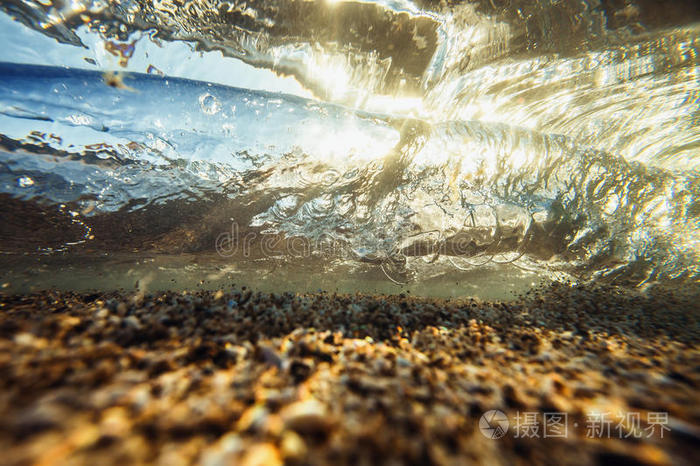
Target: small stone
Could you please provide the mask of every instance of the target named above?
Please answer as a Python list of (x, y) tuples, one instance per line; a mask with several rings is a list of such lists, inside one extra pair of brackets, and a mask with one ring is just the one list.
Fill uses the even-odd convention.
[(295, 431), (288, 430), (283, 433), (280, 445), (282, 455), (285, 460), (298, 460), (304, 457), (307, 453), (307, 448), (303, 439)]
[(410, 361), (402, 357), (397, 357), (396, 362), (398, 366), (403, 367), (409, 367), (413, 364)]
[(279, 415), (268, 415), (261, 429), (262, 433), (269, 437), (279, 437), (284, 429), (284, 424)]
[(282, 418), (287, 428), (292, 429), (298, 432), (307, 433), (321, 432), (325, 431), (329, 424), (325, 407), (319, 402), (315, 400), (307, 400), (294, 403), (285, 407), (281, 413)]
[(243, 447), (243, 443), (240, 437), (236, 433), (230, 432), (222, 437), (217, 443), (203, 452), (200, 462), (201, 465), (206, 466), (221, 466), (231, 464), (235, 464), (234, 455), (240, 452)]
[(92, 425), (84, 425), (78, 429), (70, 436), (69, 441), (77, 448), (84, 448), (89, 446), (95, 443), (99, 438), (100, 434), (99, 430), (96, 426)]
[(130, 316), (124, 319), (124, 321), (125, 325), (131, 328), (135, 329), (139, 329), (141, 328), (141, 324), (138, 318), (134, 316)]
[(36, 340), (33, 334), (25, 332), (15, 334), (14, 341), (15, 343), (21, 346), (32, 346)]
[(236, 430), (243, 432), (251, 430), (258, 430), (262, 428), (269, 413), (265, 407), (259, 404), (256, 404), (247, 409), (240, 417), (236, 424)]
[(278, 466), (283, 464), (277, 449), (272, 443), (258, 443), (248, 448), (241, 461), (241, 466)]
[(107, 409), (103, 414), (101, 422), (101, 430), (103, 434), (114, 437), (122, 437), (127, 435), (130, 431), (130, 424), (128, 418), (129, 417), (125, 409), (121, 407), (115, 407)]

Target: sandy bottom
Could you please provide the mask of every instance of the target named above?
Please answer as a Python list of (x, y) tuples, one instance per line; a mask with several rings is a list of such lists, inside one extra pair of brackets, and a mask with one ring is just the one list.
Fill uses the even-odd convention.
[(614, 288), (574, 287), (557, 283), (510, 302), (416, 298), (409, 295), (271, 294), (244, 290), (149, 293), (87, 293), (47, 292), (24, 295), (0, 295), (0, 448), (3, 464), (240, 464), (244, 465), (305, 464), (694, 464), (700, 454), (700, 339), (698, 293), (659, 290), (643, 295)]

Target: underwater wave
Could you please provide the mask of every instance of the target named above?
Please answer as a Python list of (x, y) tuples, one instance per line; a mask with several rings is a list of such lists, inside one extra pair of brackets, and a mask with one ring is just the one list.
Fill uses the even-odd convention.
[[(698, 23), (691, 2), (670, 8), (661, 16), (657, 2), (461, 2), (442, 6), (436, 2), (383, 1), (365, 2), (41, 2), (4, 2), (2, 8), (17, 21), (53, 39), (47, 62), (38, 63), (20, 43), (0, 67), (0, 186), (6, 203), (66, 225), (64, 236), (35, 228), (31, 242), (16, 240), (29, 226), (11, 218), (2, 234), (4, 251), (147, 251), (226, 252), (251, 233), (259, 255), (290, 255), (289, 243), (300, 239), (331, 262), (375, 264), (397, 283), (421, 278), (427, 264), (465, 271), (496, 263), (636, 285), (672, 280), (696, 282), (699, 274), (700, 186)], [(298, 95), (233, 87), (238, 78), (224, 75), (230, 59), (297, 79), (303, 89)], [(207, 70), (194, 72), (175, 62), (220, 51), (208, 78)], [(268, 247), (269, 237), (288, 245)], [(173, 49), (180, 42), (193, 48)]]

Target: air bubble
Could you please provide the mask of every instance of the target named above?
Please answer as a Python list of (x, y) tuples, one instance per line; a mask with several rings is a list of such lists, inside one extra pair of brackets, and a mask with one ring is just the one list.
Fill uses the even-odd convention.
[(221, 110), (221, 106), (217, 99), (212, 95), (207, 93), (200, 96), (199, 100), (201, 108), (203, 112), (208, 114), (213, 115), (217, 113)]
[(17, 183), (19, 187), (24, 188), (29, 187), (34, 185), (34, 182), (32, 178), (25, 176), (18, 178)]

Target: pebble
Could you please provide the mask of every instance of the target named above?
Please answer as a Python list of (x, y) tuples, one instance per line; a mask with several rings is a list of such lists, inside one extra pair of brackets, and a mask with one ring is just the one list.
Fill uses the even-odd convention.
[(307, 447), (302, 437), (292, 430), (287, 430), (282, 434), (282, 438), (280, 444), (281, 454), (285, 460), (301, 460), (307, 453)]
[(263, 426), (270, 412), (264, 406), (257, 404), (247, 409), (242, 415), (236, 424), (236, 430), (240, 432), (244, 432), (252, 430), (260, 430)]
[(278, 450), (272, 443), (258, 443), (249, 447), (245, 453), (241, 461), (241, 466), (281, 466), (283, 463)]
[(310, 433), (322, 431), (328, 426), (329, 420), (324, 405), (315, 400), (304, 400), (286, 406), (280, 413), (286, 427), (299, 432), (305, 432)]

